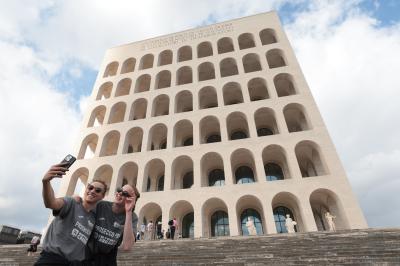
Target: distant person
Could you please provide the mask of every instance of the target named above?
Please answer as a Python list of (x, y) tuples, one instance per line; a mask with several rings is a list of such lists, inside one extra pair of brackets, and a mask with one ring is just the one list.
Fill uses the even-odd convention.
[(174, 217), (172, 221), (172, 225), (170, 229), (171, 229), (170, 232), (171, 230), (170, 235), (171, 233), (171, 239), (174, 240), (176, 229), (177, 231), (178, 224), (176, 218)]
[(141, 237), (140, 238), (141, 240), (145, 240), (146, 225), (143, 223), (142, 222), (140, 229), (140, 233)]
[(93, 233), (89, 240), (88, 245), (89, 254), (88, 263), (90, 265), (100, 266), (104, 265), (111, 266), (117, 265), (117, 254), (119, 249), (126, 251), (130, 250), (134, 244), (137, 227), (138, 218), (136, 214), (133, 212), (136, 204), (136, 200), (140, 197), (140, 194), (136, 188), (129, 185), (127, 185), (117, 189), (113, 202), (105, 201), (101, 201), (97, 204), (96, 211), (96, 221)]
[(40, 237), (35, 235), (32, 239), (30, 243), (30, 247), (27, 250), (28, 254), (26, 255), (30, 256), (37, 251), (37, 247), (40, 243)]
[(158, 221), (156, 226), (157, 228), (157, 239), (161, 239), (163, 238), (162, 227), (162, 222), (160, 221)]
[(95, 221), (95, 214), (93, 210), (96, 206), (97, 202), (104, 198), (107, 186), (103, 181), (95, 180), (90, 183), (86, 187), (82, 202), (76, 202), (72, 197), (55, 198), (53, 189), (50, 182), (54, 178), (62, 178), (66, 173), (68, 163), (61, 163), (52, 166), (46, 173), (42, 180), (43, 189), (42, 194), (45, 207), (53, 210), (54, 219), (51, 223), (44, 239), (43, 249), (37, 261), (34, 265), (69, 265), (85, 260), (85, 251), (86, 245), (94, 227)]
[(153, 233), (154, 225), (152, 221), (150, 221), (147, 226), (148, 238), (148, 240), (152, 240), (153, 238)]

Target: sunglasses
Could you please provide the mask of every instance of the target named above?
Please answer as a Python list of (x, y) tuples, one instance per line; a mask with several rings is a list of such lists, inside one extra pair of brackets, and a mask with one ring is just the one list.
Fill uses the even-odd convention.
[(88, 191), (92, 191), (93, 189), (97, 194), (101, 194), (99, 193), (103, 192), (103, 189), (98, 187), (96, 187), (92, 185), (88, 185), (87, 187)]
[(127, 197), (131, 197), (131, 195), (126, 191), (125, 191), (121, 188), (117, 188), (116, 191), (117, 193), (121, 193), (122, 196)]

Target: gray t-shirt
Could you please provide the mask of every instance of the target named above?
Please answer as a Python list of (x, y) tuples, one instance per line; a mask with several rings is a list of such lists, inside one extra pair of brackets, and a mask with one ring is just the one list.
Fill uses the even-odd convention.
[(83, 208), (82, 203), (78, 203), (72, 197), (64, 197), (64, 206), (58, 211), (53, 211), (53, 215), (56, 216), (50, 225), (44, 240), (43, 250), (60, 255), (70, 261), (80, 261), (85, 259), (85, 247), (94, 227), (95, 219), (95, 212), (93, 211), (88, 212)]
[[(125, 221), (125, 212), (118, 214), (112, 212), (112, 202), (104, 201), (100, 201), (96, 207), (96, 222), (93, 234), (90, 240), (89, 247), (93, 255), (101, 253), (106, 254), (111, 252), (112, 250), (120, 245), (122, 241), (124, 227)], [(136, 235), (136, 231), (138, 219), (137, 215), (133, 211), (132, 216), (132, 226), (134, 235)]]

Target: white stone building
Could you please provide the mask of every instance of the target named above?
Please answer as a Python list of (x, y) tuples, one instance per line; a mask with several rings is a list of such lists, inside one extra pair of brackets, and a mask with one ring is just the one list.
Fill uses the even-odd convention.
[(270, 12), (194, 29), (120, 46), (107, 50), (97, 78), (75, 151), (78, 159), (62, 184), (60, 196), (75, 194), (78, 179), (84, 184), (94, 179), (101, 179), (107, 182), (110, 188), (106, 198), (112, 201), (114, 190), (126, 183), (136, 185), (141, 193), (136, 209), (140, 222), (157, 221), (161, 219), (165, 230), (169, 219), (176, 217), (179, 224), (178, 232), (184, 237), (204, 237), (248, 234), (246, 223), (250, 216), (254, 220), (258, 234), (271, 234), (285, 232), (283, 217), (288, 213), (297, 223), (296, 230), (300, 232), (327, 230), (324, 214), (328, 211), (336, 216), (335, 222), (338, 229), (367, 228), (366, 221), (348, 182), (345, 172), (276, 13)]

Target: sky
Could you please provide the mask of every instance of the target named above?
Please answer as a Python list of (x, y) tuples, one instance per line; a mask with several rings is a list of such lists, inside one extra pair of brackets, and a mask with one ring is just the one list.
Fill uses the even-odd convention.
[(0, 223), (40, 232), (46, 225), (50, 212), (44, 208), (41, 193), (41, 180), (50, 165), (58, 162), (75, 147), (84, 112), (95, 81), (100, 64), (106, 50), (111, 47), (175, 32), (273, 10), (277, 11), (310, 88), (348, 175), (351, 184), (370, 227), (400, 227), (400, 177), (400, 105), (398, 101), (400, 97), (400, 1), (346, 0), (327, 1), (283, 0), (206, 0), (134, 1), (72, 0), (67, 1), (35, 0), (0, 1)]

